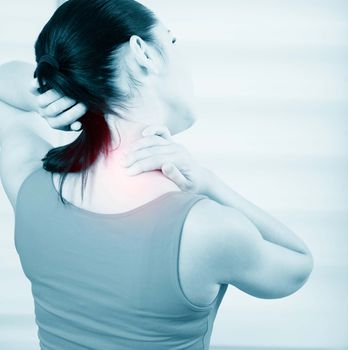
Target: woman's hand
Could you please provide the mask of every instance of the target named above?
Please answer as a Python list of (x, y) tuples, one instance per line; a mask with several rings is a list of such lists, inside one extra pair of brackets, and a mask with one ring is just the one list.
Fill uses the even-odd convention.
[(144, 137), (137, 140), (129, 146), (129, 151), (125, 156), (125, 160), (123, 166), (128, 168), (126, 172), (130, 175), (135, 175), (146, 171), (161, 170), (165, 176), (172, 180), (181, 190), (188, 192), (200, 194), (204, 194), (206, 189), (209, 173), (208, 169), (201, 166), (196, 162), (183, 145), (174, 142), (167, 127), (152, 125), (145, 128), (142, 133)]
[(38, 92), (39, 85), (36, 77), (32, 82), (30, 87), (30, 91), (36, 98), (36, 105), (37, 107), (36, 112), (42, 116), (52, 128), (64, 131), (79, 131), (82, 125), (77, 119), (81, 117), (86, 113), (87, 109), (85, 105), (77, 102), (69, 97), (60, 95), (55, 89), (51, 89), (42, 94)]

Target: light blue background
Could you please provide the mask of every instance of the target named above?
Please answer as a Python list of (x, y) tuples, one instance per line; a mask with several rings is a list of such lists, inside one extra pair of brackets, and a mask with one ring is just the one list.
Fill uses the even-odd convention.
[[(276, 347), (348, 349), (348, 284), (348, 66), (348, 2), (335, 0), (217, 0), (213, 1), (181, 0), (140, 1), (156, 11), (177, 38), (177, 48), (185, 53), (193, 75), (197, 99), (198, 120), (192, 128), (176, 136), (177, 142), (185, 144), (198, 160), (217, 173), (236, 191), (280, 220), (303, 238), (313, 253), (315, 266), (311, 277), (303, 288), (291, 296), (276, 300), (257, 299), (230, 286), (217, 315), (211, 341), (212, 349), (217, 345), (241, 348), (245, 346), (270, 349)], [(0, 185), (0, 349), (38, 350), (32, 298), (28, 281), (24, 276), (14, 247), (13, 234), (14, 216), (8, 200)], [(0, 0), (0, 64), (13, 58), (34, 62), (33, 49), (34, 40), (54, 9), (57, 2), (51, 0)], [(73, 134), (51, 131), (52, 144), (65, 143)]]

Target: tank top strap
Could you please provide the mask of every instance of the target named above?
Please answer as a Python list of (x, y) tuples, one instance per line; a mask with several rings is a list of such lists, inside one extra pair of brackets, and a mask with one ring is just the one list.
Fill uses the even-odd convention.
[[(160, 211), (161, 215), (156, 222), (154, 229), (153, 237), (149, 240), (152, 246), (151, 249), (152, 255), (158, 259), (157, 265), (160, 265), (157, 270), (156, 281), (161, 280), (165, 282), (161, 288), (163, 291), (162, 295), (166, 295), (172, 306), (180, 310), (185, 310), (189, 309), (198, 312), (208, 312), (219, 303), (225, 291), (226, 287), (222, 285), (215, 299), (208, 305), (197, 305), (190, 301), (183, 291), (180, 279), (179, 270), (179, 256), (183, 231), (186, 220), (190, 212), (196, 203), (204, 199), (209, 198), (205, 195), (186, 192), (180, 192), (172, 194), (163, 204)], [(156, 265), (153, 260), (151, 265)]]

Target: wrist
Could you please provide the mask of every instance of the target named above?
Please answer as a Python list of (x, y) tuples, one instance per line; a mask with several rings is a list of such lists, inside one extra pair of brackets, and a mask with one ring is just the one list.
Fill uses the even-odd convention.
[(202, 190), (201, 194), (205, 195), (209, 198), (223, 205), (232, 207), (241, 209), (240, 208), (242, 202), (241, 197), (234, 191), (221, 179), (212, 171), (208, 169), (204, 169), (204, 186), (202, 186)]
[(33, 64), (21, 61), (10, 61), (0, 65), (0, 99), (6, 103), (16, 108), (29, 112), (33, 111), (38, 112), (38, 108), (34, 96), (29, 91), (29, 84), (32, 79), (35, 68)]
[(216, 180), (215, 178), (215, 174), (209, 169), (204, 167), (202, 167), (202, 184), (199, 193), (206, 196), (211, 197), (213, 192), (213, 186)]

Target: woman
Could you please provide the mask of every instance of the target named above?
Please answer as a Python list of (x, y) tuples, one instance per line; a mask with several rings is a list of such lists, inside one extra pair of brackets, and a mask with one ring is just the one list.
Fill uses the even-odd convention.
[[(82, 130), (73, 143), (55, 148), (41, 138), (25, 112), (14, 112), (9, 108), (1, 130), (1, 175), (4, 187), (15, 210), (15, 242), (24, 272), (31, 282), (41, 349), (208, 349), (215, 316), (229, 284), (257, 298), (280, 298), (294, 293), (306, 282), (313, 268), (312, 255), (305, 243), (284, 225), (236, 193), (216, 175), (193, 160), (184, 147), (174, 142), (171, 136), (189, 128), (194, 122), (191, 84), (175, 49), (175, 40), (168, 29), (150, 10), (133, 0), (69, 0), (57, 10), (41, 32), (35, 45), (37, 65), (34, 74), (38, 82), (37, 100), (30, 100), (29, 95), (8, 90), (0, 96), (5, 101), (23, 109), (37, 109), (55, 129), (69, 130), (69, 125), (80, 119)], [(28, 68), (17, 62), (2, 67), (0, 74), (3, 80), (14, 78)], [(23, 103), (17, 103), (23, 95)]]

